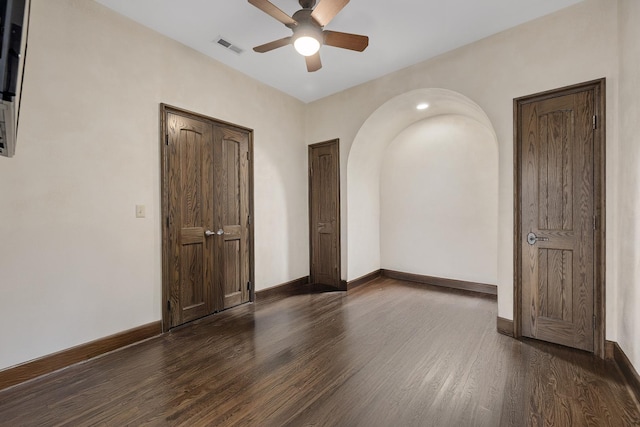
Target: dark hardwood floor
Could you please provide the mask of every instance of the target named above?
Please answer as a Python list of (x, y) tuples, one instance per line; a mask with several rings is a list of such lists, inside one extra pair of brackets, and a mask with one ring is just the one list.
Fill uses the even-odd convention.
[(640, 412), (614, 365), (586, 353), (536, 341), (518, 341), (496, 333), (496, 301), (492, 297), (381, 278), (349, 294), (333, 293), (298, 295), (281, 300), (273, 299), (235, 308), (156, 338), (30, 382), (0, 392), (0, 424), (4, 426), (65, 425), (311, 426), (640, 426)]

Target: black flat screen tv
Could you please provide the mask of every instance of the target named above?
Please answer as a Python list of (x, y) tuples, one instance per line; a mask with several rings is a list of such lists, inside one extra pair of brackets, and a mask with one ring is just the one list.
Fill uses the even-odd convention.
[(15, 153), (20, 96), (25, 52), (26, 48), (26, 29), (29, 19), (25, 19), (29, 5), (28, 0), (0, 0), (0, 135), (0, 156), (12, 157)]

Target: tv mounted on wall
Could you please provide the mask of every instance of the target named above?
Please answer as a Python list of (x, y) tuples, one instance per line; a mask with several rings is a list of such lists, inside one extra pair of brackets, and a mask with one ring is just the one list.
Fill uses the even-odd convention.
[(28, 12), (30, 5), (30, 0), (0, 0), (0, 130), (0, 156), (11, 157), (15, 154), (16, 143), (23, 70), (26, 50), (26, 37), (28, 25)]

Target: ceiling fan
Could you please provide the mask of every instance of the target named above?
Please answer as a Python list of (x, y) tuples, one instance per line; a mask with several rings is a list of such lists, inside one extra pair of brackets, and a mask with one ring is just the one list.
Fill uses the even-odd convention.
[(249, 3), (276, 19), (292, 30), (293, 35), (258, 46), (253, 48), (254, 52), (264, 53), (293, 43), (296, 50), (305, 57), (308, 72), (318, 71), (322, 66), (319, 51), (322, 44), (361, 52), (368, 46), (368, 36), (326, 30), (322, 29), (345, 7), (349, 0), (320, 0), (316, 7), (316, 0), (298, 0), (302, 9), (294, 13), (292, 18), (268, 0), (248, 0)]

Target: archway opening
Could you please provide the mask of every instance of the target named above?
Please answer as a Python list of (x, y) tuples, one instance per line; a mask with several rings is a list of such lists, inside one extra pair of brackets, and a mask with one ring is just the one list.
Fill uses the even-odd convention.
[[(347, 280), (352, 280), (382, 268), (432, 276), (492, 284), (497, 283), (498, 147), (495, 132), (487, 116), (479, 106), (463, 95), (449, 90), (432, 88), (412, 91), (391, 99), (375, 111), (365, 122), (354, 139), (348, 158), (347, 175), (347, 190), (346, 255)], [(429, 104), (427, 109), (417, 109), (418, 104)]]

